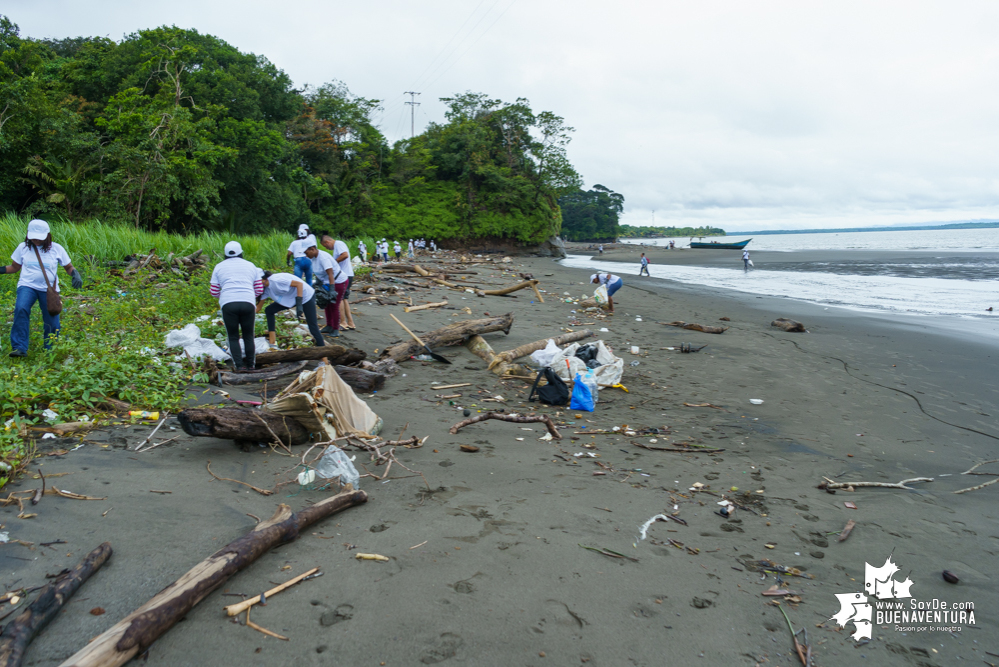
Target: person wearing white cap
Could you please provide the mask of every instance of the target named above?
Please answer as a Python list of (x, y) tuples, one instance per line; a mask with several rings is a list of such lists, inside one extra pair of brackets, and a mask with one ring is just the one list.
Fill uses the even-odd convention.
[(361, 261), (365, 263), (367, 262), (367, 249), (365, 244), (363, 240), (359, 240), (358, 253), (361, 257)]
[(347, 244), (343, 241), (324, 234), (321, 239), (321, 245), (331, 251), (331, 255), (338, 265), (343, 274), (347, 276), (347, 286), (339, 303), (339, 316), (344, 330), (356, 330), (349, 303), (350, 292), (353, 282), (354, 270)]
[(256, 311), (259, 312), (263, 305), (264, 300), (269, 299), (273, 302), (264, 309), (267, 321), (269, 343), (274, 346), (276, 337), (276, 313), (294, 307), (299, 320), (304, 314), (310, 332), (313, 337), (315, 346), (326, 346), (318, 325), (316, 307), (315, 289), (301, 279), (286, 273), (273, 273), (264, 270), (262, 278), (264, 290), (258, 300)]
[(603, 285), (606, 287), (608, 295), (608, 305), (610, 314), (614, 312), (614, 307), (613, 294), (623, 286), (623, 280), (618, 276), (608, 273), (591, 274), (591, 283)]
[(312, 285), (313, 279), (313, 275), (312, 262), (305, 255), (305, 249), (316, 244), (316, 239), (306, 224), (301, 224), (298, 229), (297, 234), (297, 239), (290, 244), (286, 255), (286, 261), (290, 268), (294, 262), (294, 275), (299, 278), (305, 278), (306, 284)]
[(401, 253), (402, 249), (401, 245), (398, 240), (396, 240), (393, 247), (396, 260), (401, 259)]
[(386, 263), (389, 262), (389, 257), (388, 253), (389, 251), (389, 247), (388, 243), (384, 237), (380, 243), (380, 253), (382, 257), (382, 261)]
[(317, 295), (317, 305), (323, 305), (326, 319), (326, 326), (320, 332), (334, 337), (339, 337), (340, 319), (339, 306), (348, 285), (348, 277), (341, 269), (331, 254), (314, 245), (306, 249), (306, 254), (313, 263), (315, 273), (321, 283), (321, 288), (316, 290), (322, 294)]
[(413, 259), (415, 256), (413, 239), (409, 239), (408, 246), (408, 258)]
[[(244, 367), (248, 370), (253, 370), (255, 363), (254, 321), (257, 297), (263, 294), (264, 288), (262, 280), (263, 271), (250, 262), (244, 259), (241, 244), (234, 240), (225, 245), (224, 251), (225, 259), (215, 266), (210, 281), (210, 291), (212, 296), (218, 298), (229, 343), (229, 352), (236, 370)], [(240, 334), (242, 334), (243, 354), (240, 354)]]
[(60, 265), (71, 276), (73, 288), (78, 289), (82, 288), (82, 278), (78, 270), (74, 267), (66, 250), (59, 244), (52, 241), (49, 225), (43, 220), (36, 219), (29, 222), (24, 244), (19, 244), (11, 256), (12, 261), (10, 265), (0, 267), (0, 274), (21, 273), (17, 285), (13, 323), (10, 336), (12, 346), (11, 357), (23, 357), (27, 355), (30, 331), (30, 312), (36, 300), (42, 312), (43, 324), (44, 348), (51, 349), (50, 336), (58, 333), (60, 329), (59, 314), (51, 315), (48, 309), (47, 291), (50, 285), (59, 293), (57, 269)]

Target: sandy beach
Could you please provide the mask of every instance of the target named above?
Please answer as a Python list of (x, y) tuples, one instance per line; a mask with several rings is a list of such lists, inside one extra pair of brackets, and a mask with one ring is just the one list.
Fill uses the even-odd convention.
[[(428, 480), (402, 470), (389, 481), (360, 480), (370, 501), (317, 524), (295, 541), (271, 551), (209, 596), (147, 651), (145, 665), (680, 665), (800, 665), (782, 609), (820, 667), (866, 664), (899, 666), (998, 663), (999, 589), (991, 570), (999, 551), (997, 485), (958, 495), (952, 492), (995, 478), (959, 474), (997, 455), (999, 400), (994, 369), (999, 350), (992, 341), (944, 326), (637, 277), (638, 248), (609, 250), (602, 259), (623, 262), (615, 315), (596, 320), (558, 299), (592, 293), (587, 270), (565, 268), (549, 258), (516, 258), (508, 270), (533, 273), (546, 293), (543, 305), (527, 289), (511, 299), (436, 290), (411, 292), (415, 303), (449, 299), (453, 308), (403, 314), (403, 306), (357, 305), (357, 329), (340, 340), (370, 354), (405, 335), (388, 316), (393, 312), (419, 334), (467, 317), (514, 313), (512, 331), (485, 335), (497, 352), (586, 325), (625, 359), (624, 390), (604, 389), (593, 414), (526, 403), (528, 383), (500, 380), (462, 346), (441, 350), (454, 365), (407, 361), (381, 392), (363, 397), (385, 421), (384, 435), (430, 436), (422, 448), (398, 451), (399, 460)], [(21, 521), (14, 506), (4, 509), (3, 531), (34, 546), (7, 544), (0, 554), (5, 589), (38, 585), (107, 540), (115, 553), (29, 648), (25, 665), (56, 666), (200, 561), (287, 503), (296, 509), (329, 495), (288, 485), (269, 497), (211, 477), (205, 469), (270, 490), (297, 462), (262, 446), (246, 454), (229, 441), (185, 436), (173, 418), (160, 431), (178, 440), (143, 454), (130, 450), (150, 432), (148, 425), (91, 431), (80, 449), (39, 459), (37, 467), (60, 488), (106, 500), (83, 501), (47, 496)], [(891, 553), (915, 598), (975, 603), (976, 623), (951, 631), (898, 631), (894, 623), (875, 623), (871, 640), (859, 643), (829, 618), (841, 610), (836, 595), (864, 591), (865, 563), (880, 567)], [(507, 411), (546, 413), (560, 424), (562, 441), (542, 441), (544, 426), (488, 421), (448, 434), (463, 412), (499, 405), (481, 400), (498, 395)], [(226, 617), (221, 608), (314, 567), (325, 572), (254, 609), (253, 621), (290, 640), (269, 638)], [(816, 487), (822, 480), (888, 482), (930, 476), (910, 489), (867, 488), (831, 493)], [(730, 327), (717, 336), (662, 325), (675, 320)], [(431, 382), (470, 383), (456, 399), (438, 399)], [(649, 450), (675, 442), (724, 450), (711, 454)], [(778, 316), (801, 321), (808, 333), (787, 333), (769, 325)], [(781, 577), (759, 571), (762, 558), (800, 573)], [(79, 438), (40, 441), (46, 451), (75, 448)], [(660, 435), (594, 434), (614, 429), (660, 428)], [(661, 512), (683, 520), (653, 523), (642, 541), (638, 527)], [(722, 496), (742, 505), (727, 518), (717, 514)], [(233, 398), (258, 398), (260, 387), (229, 388)], [(484, 267), (479, 278), (503, 285), (512, 280)], [(357, 551), (386, 555), (390, 562), (357, 561)], [(35, 489), (40, 481), (26, 475), (11, 490)], [(695, 354), (679, 353), (683, 342), (708, 346)], [(762, 595), (776, 585), (791, 592), (785, 598)], [(857, 523), (846, 541), (836, 539), (850, 519)], [(202, 403), (222, 400), (199, 390), (191, 396)], [(942, 580), (943, 569), (960, 577), (957, 586)], [(629, 558), (615, 558), (582, 547), (611, 550)], [(479, 445), (477, 453), (462, 452), (461, 444)]]

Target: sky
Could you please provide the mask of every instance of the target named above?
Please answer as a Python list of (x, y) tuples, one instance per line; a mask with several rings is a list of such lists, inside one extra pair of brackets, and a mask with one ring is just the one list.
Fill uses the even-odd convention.
[(108, 0), (6, 0), (0, 9), (30, 37), (107, 36), (115, 40), (140, 29), (171, 24), (218, 36), (243, 51), (264, 55), (301, 85), (341, 80), (357, 95), (384, 100), (376, 122), (391, 141), (410, 135), (410, 109), (405, 91), (417, 91), (416, 133), (429, 122), (443, 122), (443, 97), (470, 90), (508, 101), (526, 97), (535, 111), (553, 111), (575, 129), (568, 154), (588, 187), (599, 183), (625, 196), (623, 223), (635, 225), (716, 226), (729, 230), (825, 228), (999, 219), (999, 25), (999, 4), (985, 1), (828, 2), (624, 1), (612, 3), (589, 0), (383, 0), (379, 2), (174, 0), (166, 4)]

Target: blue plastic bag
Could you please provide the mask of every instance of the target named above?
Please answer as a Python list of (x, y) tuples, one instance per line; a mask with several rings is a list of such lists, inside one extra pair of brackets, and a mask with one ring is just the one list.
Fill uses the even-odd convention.
[(589, 386), (583, 380), (582, 373), (577, 373), (573, 386), (573, 390), (571, 398), (570, 409), (593, 412), (595, 408), (595, 403)]

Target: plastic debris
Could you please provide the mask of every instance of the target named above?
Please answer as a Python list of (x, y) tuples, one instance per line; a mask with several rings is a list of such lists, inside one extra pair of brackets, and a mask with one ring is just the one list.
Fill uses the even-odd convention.
[(648, 528), (654, 523), (659, 520), (666, 522), (670, 520), (669, 516), (662, 514), (657, 514), (640, 526), (640, 537), (639, 541), (642, 541), (646, 539)]
[(351, 484), (356, 489), (359, 483), (360, 476), (353, 464), (344, 451), (334, 445), (330, 445), (317, 464), (315, 471), (318, 476), (327, 479), (339, 478), (341, 485)]
[(750, 403), (755, 405), (759, 405), (764, 403), (764, 400), (760, 399), (750, 399)]
[(53, 423), (60, 417), (57, 413), (52, 410), (47, 408), (42, 413), (43, 417), (48, 421)]

